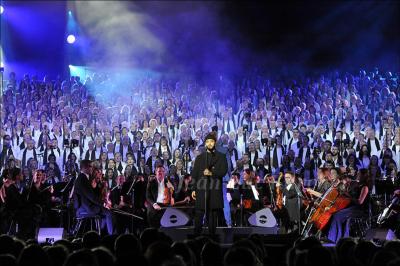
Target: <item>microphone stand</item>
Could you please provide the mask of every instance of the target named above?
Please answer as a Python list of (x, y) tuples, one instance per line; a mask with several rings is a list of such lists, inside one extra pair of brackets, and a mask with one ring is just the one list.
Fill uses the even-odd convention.
[[(208, 176), (205, 176), (204, 174), (202, 175), (206, 178), (205, 187), (205, 197), (204, 214), (205, 216), (203, 218), (207, 219), (208, 227), (208, 231), (210, 226), (209, 220), (209, 217), (207, 215), (208, 212), (207, 207), (207, 198), (208, 182)], [(206, 168), (204, 169), (208, 169), (208, 151), (206, 146), (206, 149), (205, 162)]]
[(301, 192), (296, 183), (295, 181), (293, 184), (297, 194), (298, 210), (299, 217), (298, 226), (298, 230), (300, 236), (302, 232), (301, 227), (301, 198), (304, 198)]

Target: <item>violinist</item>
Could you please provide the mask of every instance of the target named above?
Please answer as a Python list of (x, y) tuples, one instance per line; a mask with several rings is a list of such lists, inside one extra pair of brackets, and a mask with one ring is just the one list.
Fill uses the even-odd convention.
[(162, 164), (158, 164), (155, 170), (156, 176), (153, 180), (149, 180), (147, 187), (146, 193), (147, 209), (147, 213), (148, 221), (151, 227), (159, 228), (161, 218), (164, 213), (162, 207), (170, 206), (174, 206), (174, 200), (173, 195), (174, 191), (173, 186), (168, 180), (165, 175), (165, 170)]
[(23, 182), (21, 169), (17, 168), (11, 168), (9, 175), (9, 179), (5, 180), (3, 184), (5, 191), (5, 205), (4, 211), (6, 220), (2, 220), (6, 226), (2, 228), (4, 233), (10, 232), (9, 229), (11, 229), (11, 220), (15, 223), (14, 225), (18, 224), (18, 231), (16, 228), (16, 233), (18, 238), (25, 239), (34, 238), (35, 234), (35, 230), (34, 223), (32, 223), (33, 213), (32, 208), (28, 205), (27, 196), (29, 193), (29, 188), (25, 187)]
[[(132, 205), (131, 207), (130, 201), (127, 200), (126, 196), (127, 188), (123, 185), (126, 183), (126, 179), (124, 175), (119, 175), (117, 178), (117, 185), (111, 189), (110, 194), (110, 198), (113, 208), (116, 208), (125, 211), (130, 212), (131, 210)], [(129, 218), (123, 215), (116, 215), (115, 220), (116, 218), (116, 233), (119, 234), (124, 233), (126, 229), (129, 229), (130, 222)]]
[(40, 208), (40, 212), (35, 212), (41, 219), (41, 225), (49, 226), (50, 219), (50, 212), (54, 198), (53, 196), (54, 190), (53, 186), (46, 183), (47, 182), (47, 178), (46, 174), (44, 170), (39, 169), (34, 172), (33, 181), (29, 197), (29, 203), (37, 208), (34, 209)]
[(189, 185), (191, 183), (192, 179), (190, 175), (189, 174), (185, 174), (181, 179), (183, 181), (179, 183), (177, 192), (174, 195), (175, 201), (175, 205), (177, 206), (188, 205), (193, 202), (192, 201), (191, 195), (192, 191)]
[(232, 226), (239, 226), (240, 218), (240, 199), (241, 199), (239, 187), (240, 174), (237, 172), (233, 172), (227, 186), (227, 194), (228, 192), (227, 198), (229, 202), (230, 206), (230, 210), (232, 223)]
[(264, 181), (265, 187), (264, 185), (263, 201), (264, 207), (268, 208), (272, 208), (272, 209), (276, 208), (276, 200), (277, 196), (276, 189), (276, 182), (274, 177), (272, 174), (268, 174), (264, 177)]
[(113, 231), (113, 225), (111, 212), (108, 210), (109, 206), (100, 200), (99, 196), (95, 192), (94, 188), (91, 186), (94, 185), (90, 177), (93, 173), (93, 168), (91, 160), (82, 160), (80, 166), (81, 172), (75, 181), (74, 186), (73, 192), (74, 200), (74, 205), (76, 212), (76, 217), (84, 217), (89, 216), (100, 215), (103, 219), (103, 224), (106, 223), (107, 227), (108, 234), (112, 235)]
[[(332, 217), (330, 222), (330, 226), (328, 234), (328, 239), (336, 244), (340, 238), (345, 237), (349, 237), (349, 233), (350, 225), (347, 221), (351, 218), (355, 218), (362, 217), (366, 216), (368, 209), (369, 197), (371, 186), (370, 177), (369, 173), (367, 169), (361, 169), (357, 174), (357, 181), (352, 181), (347, 176), (343, 181), (347, 186), (347, 194), (351, 197), (351, 201), (350, 206), (335, 213)], [(345, 229), (343, 232), (343, 227)]]
[(79, 172), (79, 167), (77, 163), (76, 162), (77, 159), (75, 154), (74, 153), (70, 153), (68, 156), (68, 159), (64, 167), (64, 172), (65, 174), (64, 181), (68, 181), (71, 179), (75, 179)]
[(260, 208), (259, 193), (256, 188), (257, 182), (256, 176), (254, 171), (250, 169), (246, 169), (243, 173), (243, 183), (240, 187), (241, 194), (242, 198), (242, 218), (245, 226), (246, 224), (247, 226), (247, 220), (250, 215), (255, 212)]

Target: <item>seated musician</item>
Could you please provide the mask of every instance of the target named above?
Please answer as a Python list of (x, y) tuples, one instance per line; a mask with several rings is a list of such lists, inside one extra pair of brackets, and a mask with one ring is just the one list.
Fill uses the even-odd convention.
[[(350, 206), (346, 208), (339, 211), (332, 216), (330, 222), (330, 227), (328, 233), (328, 239), (336, 244), (340, 238), (345, 237), (349, 237), (349, 233), (350, 225), (347, 221), (351, 218), (364, 217), (368, 211), (369, 196), (371, 185), (369, 173), (367, 169), (362, 169), (358, 172), (356, 181), (352, 181), (348, 178), (344, 179), (344, 181), (347, 185), (348, 194), (351, 198), (351, 202)], [(344, 226), (345, 230), (343, 231)]]
[(191, 196), (192, 190), (189, 186), (192, 180), (190, 174), (185, 174), (182, 178), (182, 182), (180, 182), (176, 190), (176, 187), (175, 189), (174, 198), (175, 202), (175, 206), (186, 206), (193, 202)]
[(330, 170), (327, 168), (319, 168), (318, 170), (317, 181), (316, 185), (314, 189), (308, 188), (306, 189), (307, 193), (308, 193), (317, 198), (319, 198), (330, 188), (331, 184), (329, 181)]
[(156, 177), (148, 182), (146, 193), (147, 209), (147, 215), (149, 224), (151, 227), (160, 228), (160, 221), (164, 212), (162, 207), (170, 206), (174, 206), (173, 190), (173, 186), (167, 179), (165, 175), (165, 170), (162, 164), (157, 164), (155, 171)]
[[(130, 188), (128, 183), (126, 183), (126, 179), (124, 175), (119, 175), (117, 178), (117, 185), (110, 190), (110, 199), (113, 207), (129, 213), (132, 211), (132, 207), (131, 202), (127, 194)], [(125, 233), (125, 231), (130, 229), (131, 220), (128, 216), (115, 213), (116, 229), (116, 233), (119, 234)]]
[(102, 227), (105, 223), (107, 227), (108, 234), (113, 234), (113, 224), (111, 212), (108, 209), (110, 208), (105, 203), (101, 201), (100, 197), (96, 194), (91, 182), (92, 181), (91, 176), (93, 173), (93, 168), (91, 160), (82, 160), (80, 164), (81, 172), (75, 181), (74, 186), (73, 193), (74, 201), (74, 205), (76, 212), (76, 217), (87, 217), (89, 216), (100, 215), (103, 219)]
[(50, 216), (55, 213), (50, 212), (52, 206), (54, 189), (52, 185), (46, 184), (47, 178), (46, 174), (44, 170), (39, 169), (34, 172), (33, 179), (33, 185), (32, 185), (29, 197), (29, 201), (31, 205), (34, 205), (39, 207), (41, 211), (41, 226), (50, 226), (49, 221), (50, 223)]
[(247, 219), (252, 215), (251, 214), (255, 212), (260, 209), (260, 205), (259, 194), (256, 187), (257, 183), (257, 180), (254, 171), (250, 169), (246, 169), (243, 173), (243, 183), (240, 187), (240, 191), (242, 196), (242, 200), (243, 216), (243, 225), (248, 225)]
[(276, 196), (277, 198), (276, 192), (276, 188), (275, 186), (276, 184), (274, 176), (271, 174), (267, 174), (264, 179), (263, 194), (263, 203), (264, 207), (269, 208), (275, 209), (276, 207)]
[(33, 222), (35, 217), (35, 209), (29, 205), (28, 197), (30, 189), (24, 185), (22, 173), (19, 168), (11, 168), (8, 177), (8, 179), (3, 182), (3, 188), (5, 191), (4, 197), (5, 203), (4, 209), (5, 219), (2, 219), (2, 231), (5, 233), (10, 233), (11, 225), (11, 221), (13, 221), (15, 228), (17, 237), (24, 239), (34, 238), (35, 234), (35, 229), (36, 223)]
[(227, 192), (230, 196), (227, 196), (230, 206), (230, 210), (232, 223), (232, 226), (239, 226), (240, 224), (240, 203), (241, 199), (239, 186), (240, 174), (237, 172), (233, 172), (235, 173), (232, 173), (230, 181), (228, 183), (227, 188)]

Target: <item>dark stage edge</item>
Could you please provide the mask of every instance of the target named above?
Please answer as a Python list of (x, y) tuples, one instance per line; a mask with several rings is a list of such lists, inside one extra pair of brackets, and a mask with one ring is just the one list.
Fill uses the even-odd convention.
[[(264, 227), (217, 227), (216, 232), (217, 237), (220, 243), (225, 244), (232, 244), (236, 240), (247, 238), (251, 235), (256, 234), (267, 236), (277, 236), (278, 231), (277, 227), (268, 228)], [(173, 227), (167, 228), (161, 227), (159, 230), (167, 235), (173, 239), (173, 241), (183, 241), (187, 239), (194, 239), (194, 227)], [(203, 233), (208, 235), (208, 229), (203, 227)]]

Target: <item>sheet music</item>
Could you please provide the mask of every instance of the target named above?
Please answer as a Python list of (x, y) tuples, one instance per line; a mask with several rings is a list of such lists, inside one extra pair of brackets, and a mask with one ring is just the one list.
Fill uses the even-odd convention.
[(259, 200), (258, 194), (259, 194), (257, 190), (256, 189), (255, 185), (251, 185), (252, 190), (255, 200)]

